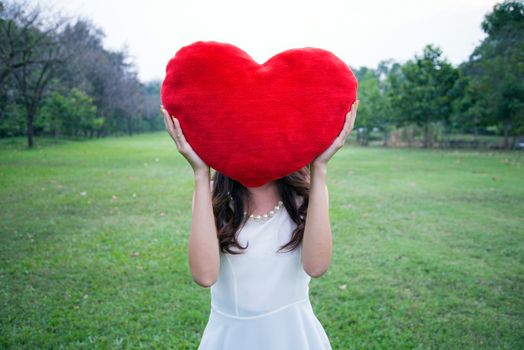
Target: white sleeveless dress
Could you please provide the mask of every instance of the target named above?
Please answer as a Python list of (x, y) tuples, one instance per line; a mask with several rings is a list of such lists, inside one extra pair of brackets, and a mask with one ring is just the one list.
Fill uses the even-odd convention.
[(324, 328), (315, 315), (309, 299), (309, 284), (311, 277), (304, 271), (301, 258), (302, 244), (295, 251), (275, 253), (279, 247), (288, 242), (296, 225), (290, 217), (286, 209), (283, 207), (270, 218), (262, 221), (248, 220), (246, 224), (238, 233), (238, 241), (244, 248), (246, 241), (250, 244), (243, 254), (237, 255), (220, 252), (220, 271), (216, 282), (210, 287), (211, 299), (211, 312), (197, 350), (331, 350), (331, 346)]

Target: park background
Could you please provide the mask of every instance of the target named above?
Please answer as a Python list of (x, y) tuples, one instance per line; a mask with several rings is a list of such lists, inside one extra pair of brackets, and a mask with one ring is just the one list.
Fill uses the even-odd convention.
[[(443, 2), (432, 17), (444, 20), (432, 30), (438, 34), (450, 26), (468, 32), (467, 8), (485, 11), (475, 24), (481, 34), (469, 51), (451, 61), (432, 35), (414, 53), (402, 48), (402, 42), (428, 30), (422, 23), (399, 17), (396, 22), (407, 24), (392, 28), (374, 19), (382, 11), (351, 13), (357, 2), (349, 2), (329, 40), (312, 35), (311, 43), (332, 50), (347, 62), (359, 80), (359, 110), (354, 132), (330, 163), (328, 182), (335, 254), (329, 271), (310, 285), (312, 304), (335, 349), (524, 349), (524, 172), (522, 168), (524, 140), (524, 2), (467, 1)], [(193, 283), (187, 264), (187, 239), (191, 221), (192, 171), (167, 134), (159, 109), (160, 72), (156, 78), (151, 66), (162, 69), (178, 47), (191, 43), (194, 36), (181, 35), (175, 40), (149, 38), (164, 55), (160, 64), (143, 65), (143, 56), (134, 56), (132, 42), (120, 48), (108, 47), (105, 31), (96, 24), (97, 12), (90, 19), (67, 10), (66, 3), (0, 1), (0, 349), (154, 348), (196, 349), (209, 313), (209, 291)], [(204, 27), (197, 14), (211, 11), (219, 19), (231, 9), (238, 20), (232, 32), (256, 33), (246, 18), (255, 18), (258, 6), (228, 2), (220, 9), (209, 3), (195, 4), (189, 20)], [(377, 32), (399, 41), (390, 44), (403, 50), (399, 58), (380, 57), (382, 47), (374, 47), (372, 37), (358, 41), (366, 22)], [(284, 2), (260, 8), (264, 22), (282, 24), (284, 18), (301, 18), (300, 2), (287, 7)], [(229, 41), (244, 49), (241, 38), (212, 27), (207, 34), (190, 26), (199, 39)], [(435, 9), (434, 1), (398, 2), (401, 12), (411, 5), (411, 20)], [(256, 53), (260, 63), (293, 43), (275, 39), (279, 33), (269, 32), (276, 44)], [(130, 16), (122, 2), (105, 1), (117, 26)], [(375, 65), (351, 63), (363, 46), (375, 53)], [(292, 30), (288, 37), (319, 25), (314, 14)], [(328, 4), (308, 7), (326, 20), (336, 11)], [(454, 49), (471, 45), (457, 31)], [(185, 7), (175, 2), (170, 13), (174, 19)], [(160, 26), (167, 32), (173, 25), (159, 15)], [(342, 41), (349, 43), (347, 48), (330, 46)], [(144, 17), (150, 9), (143, 5)]]

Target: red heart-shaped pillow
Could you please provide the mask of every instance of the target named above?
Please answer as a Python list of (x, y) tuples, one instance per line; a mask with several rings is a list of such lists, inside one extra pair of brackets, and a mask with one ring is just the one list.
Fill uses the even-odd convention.
[(270, 181), (283, 177), (304, 167), (330, 146), (342, 129), (347, 114), (357, 95), (357, 80), (348, 66), (331, 52), (316, 48), (290, 49), (275, 55), (263, 64), (258, 64), (245, 52), (235, 46), (225, 43), (199, 41), (180, 49), (168, 63), (161, 91), (162, 103), (171, 116), (178, 118), (187, 141), (207, 165), (248, 187), (258, 187)]

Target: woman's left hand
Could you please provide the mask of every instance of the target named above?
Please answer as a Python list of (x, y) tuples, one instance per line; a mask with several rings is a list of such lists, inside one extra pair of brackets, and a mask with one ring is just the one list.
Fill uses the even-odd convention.
[(321, 154), (313, 161), (311, 165), (316, 166), (320, 165), (322, 166), (326, 166), (329, 160), (338, 150), (344, 146), (346, 140), (353, 128), (356, 118), (359, 101), (360, 100), (356, 100), (351, 107), (351, 110), (347, 113), (345, 122), (343, 128), (340, 133), (331, 145)]

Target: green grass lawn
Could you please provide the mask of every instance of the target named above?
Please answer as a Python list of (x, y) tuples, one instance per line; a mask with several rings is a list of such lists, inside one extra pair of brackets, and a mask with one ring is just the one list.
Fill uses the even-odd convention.
[[(36, 140), (41, 146), (32, 150), (25, 149), (25, 139), (0, 140), (0, 349), (196, 349), (209, 314), (210, 291), (193, 283), (187, 263), (187, 245), (191, 219), (192, 171), (166, 132), (89, 141), (68, 141)], [(333, 261), (327, 274), (310, 282), (310, 294), (314, 309), (335, 349), (524, 349), (524, 153), (346, 147), (336, 154), (329, 165), (330, 214), (334, 241)]]

